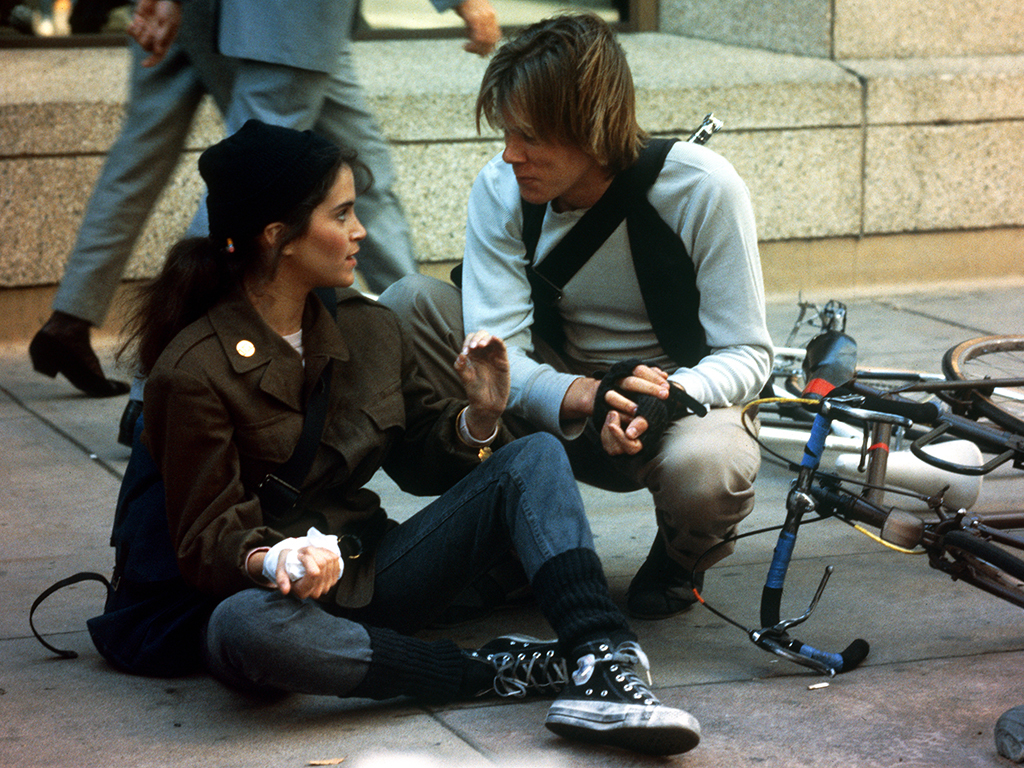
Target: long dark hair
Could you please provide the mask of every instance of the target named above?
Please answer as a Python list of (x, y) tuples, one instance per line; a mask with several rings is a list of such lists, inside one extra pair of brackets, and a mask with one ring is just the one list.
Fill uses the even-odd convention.
[(252, 282), (258, 284), (271, 280), (276, 272), (281, 256), (281, 249), (307, 231), (313, 211), (326, 197), (342, 167), (348, 167), (366, 179), (360, 186), (363, 190), (372, 182), (368, 169), (356, 159), (355, 151), (343, 150), (337, 162), (312, 191), (281, 220), (285, 228), (274, 249), (261, 248), (258, 234), (225, 248), (207, 238), (186, 238), (171, 248), (159, 275), (139, 286), (132, 294), (134, 309), (130, 312), (123, 331), (124, 341), (117, 357), (127, 356), (143, 376), (148, 375), (160, 354), (181, 330), (204, 315), (217, 303)]

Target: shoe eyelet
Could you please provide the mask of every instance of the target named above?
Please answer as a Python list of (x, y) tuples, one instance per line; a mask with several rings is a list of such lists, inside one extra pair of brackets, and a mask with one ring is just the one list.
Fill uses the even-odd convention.
[(588, 689), (585, 691), (585, 695), (589, 696), (593, 695), (593, 689)]
[(609, 691), (605, 690), (603, 691), (602, 691), (600, 695), (603, 697), (607, 697)]

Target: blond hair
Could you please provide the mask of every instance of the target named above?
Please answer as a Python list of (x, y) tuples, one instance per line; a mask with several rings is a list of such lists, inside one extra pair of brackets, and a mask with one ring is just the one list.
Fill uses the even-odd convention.
[(476, 119), (478, 132), (484, 119), (494, 129), (521, 133), (540, 140), (575, 146), (587, 153), (613, 175), (634, 164), (648, 136), (636, 122), (634, 85), (624, 52), (606, 23), (594, 14), (570, 14), (551, 18), (527, 27), (497, 51), (486, 70), (476, 104)]

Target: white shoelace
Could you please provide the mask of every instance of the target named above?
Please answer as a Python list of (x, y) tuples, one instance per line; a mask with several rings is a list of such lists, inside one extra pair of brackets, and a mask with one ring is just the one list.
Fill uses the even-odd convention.
[[(620, 674), (615, 678), (620, 682), (625, 682), (627, 691), (637, 688), (650, 698), (656, 699), (648, 687), (653, 684), (651, 677), (649, 659), (637, 642), (628, 641), (619, 645), (615, 650), (598, 657), (594, 654), (587, 654), (577, 659), (577, 668), (572, 674), (574, 684), (582, 686), (589, 681), (598, 662), (609, 662), (613, 665), (618, 665), (619, 669), (612, 669)], [(647, 678), (647, 684), (637, 675), (635, 668), (639, 665), (644, 671)]]
[(507, 652), (490, 657), (496, 667), (494, 689), (497, 694), (504, 697), (525, 697), (529, 690), (544, 694), (554, 694), (562, 690), (568, 682), (568, 675), (564, 659), (553, 654), (528, 653), (518, 654)]

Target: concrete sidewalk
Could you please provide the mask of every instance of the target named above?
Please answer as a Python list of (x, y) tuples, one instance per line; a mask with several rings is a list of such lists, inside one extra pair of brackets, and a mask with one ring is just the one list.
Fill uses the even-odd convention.
[[(547, 701), (487, 701), (439, 707), (291, 696), (268, 702), (243, 698), (203, 676), (172, 680), (138, 679), (111, 670), (95, 652), (84, 621), (102, 610), (100, 585), (83, 584), (52, 596), (37, 617), (37, 626), (58, 646), (78, 650), (79, 660), (55, 660), (30, 634), (27, 612), (34, 597), (55, 580), (83, 569), (109, 573), (113, 557), (107, 540), (127, 450), (116, 444), (116, 424), (125, 401), (80, 398), (65, 380), (51, 381), (31, 371), (24, 343), (0, 347), (0, 601), (0, 766), (302, 766), (345, 758), (345, 764), (575, 766), (678, 764), (695, 768), (744, 765), (787, 766), (1009, 766), (994, 750), (992, 729), (1000, 713), (1024, 702), (1024, 613), (931, 571), (922, 558), (897, 556), (835, 522), (804, 528), (787, 584), (784, 612), (802, 612), (827, 563), (837, 568), (816, 613), (798, 634), (819, 647), (843, 647), (856, 636), (868, 639), (873, 648), (863, 667), (811, 691), (823, 679), (756, 649), (740, 631), (701, 607), (668, 621), (634, 623), (654, 670), (656, 690), (666, 703), (688, 709), (702, 722), (704, 738), (697, 750), (673, 759), (649, 758), (562, 741), (542, 727)], [(985, 333), (1024, 331), (1024, 292), (1016, 287), (849, 300), (849, 326), (865, 363), (937, 369), (942, 352), (958, 341)], [(616, 495), (584, 488), (585, 499), (615, 598), (620, 602), (655, 533), (655, 524), (646, 493)], [(734, 555), (708, 573), (705, 598), (743, 624), (756, 624), (759, 597), (775, 536), (771, 534), (744, 539)], [(518, 608), (455, 631), (455, 640), (468, 648), (511, 629), (543, 636), (549, 633), (536, 608)], [(758, 481), (757, 506), (743, 531), (781, 522), (789, 476), (767, 462)], [(1024, 482), (1006, 472), (986, 479), (980, 509), (1020, 504)], [(373, 482), (393, 517), (404, 518), (421, 506), (380, 475)], [(795, 302), (785, 300), (770, 306), (771, 330), (781, 344), (795, 315)]]

